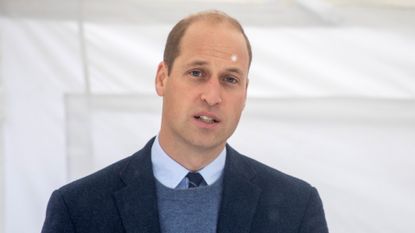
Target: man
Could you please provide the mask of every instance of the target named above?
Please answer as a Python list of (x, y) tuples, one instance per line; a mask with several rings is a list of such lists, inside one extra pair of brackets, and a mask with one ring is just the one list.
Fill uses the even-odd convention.
[(324, 233), (328, 232), (321, 200), (315, 188), (302, 181), (284, 174), (240, 154), (225, 143), (237, 127), (246, 100), (248, 81), (248, 73), (252, 56), (249, 41), (239, 23), (234, 19), (221, 12), (201, 12), (183, 19), (173, 28), (168, 37), (162, 62), (158, 66), (155, 83), (157, 94), (163, 98), (162, 120), (159, 135), (149, 141), (145, 147), (133, 155), (89, 176), (62, 187), (54, 192), (49, 202), (42, 233), (61, 232), (91, 233), (96, 232), (185, 233), (212, 232), (259, 233), (263, 232), (288, 233)]

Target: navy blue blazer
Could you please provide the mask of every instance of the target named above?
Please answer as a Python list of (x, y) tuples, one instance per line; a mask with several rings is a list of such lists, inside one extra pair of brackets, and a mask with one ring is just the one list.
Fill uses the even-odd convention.
[[(151, 161), (151, 148), (154, 138), (148, 142), (144, 148), (131, 156), (115, 163), (93, 174), (64, 186), (53, 192), (48, 204), (45, 222), (41, 233), (160, 233), (155, 182)], [(238, 153), (227, 144), (227, 154), (223, 180), (223, 191), (217, 228), (217, 233), (327, 233), (328, 230), (321, 200), (316, 189), (305, 182), (285, 174)]]

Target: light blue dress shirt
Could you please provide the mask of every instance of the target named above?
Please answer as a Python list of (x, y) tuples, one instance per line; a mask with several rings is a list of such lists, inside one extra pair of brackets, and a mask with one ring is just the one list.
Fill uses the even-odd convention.
[[(188, 180), (186, 176), (189, 171), (166, 154), (160, 145), (158, 136), (157, 136), (152, 146), (151, 153), (151, 158), (154, 176), (160, 183), (167, 187), (174, 189), (186, 189), (188, 186)], [(226, 148), (224, 148), (217, 158), (200, 170), (198, 171), (202, 176), (207, 184), (207, 185), (211, 185), (220, 178), (223, 172), (225, 164), (226, 156)]]

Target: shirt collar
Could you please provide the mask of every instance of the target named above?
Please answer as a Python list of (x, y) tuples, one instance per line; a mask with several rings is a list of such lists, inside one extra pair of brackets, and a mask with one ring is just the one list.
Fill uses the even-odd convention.
[[(154, 141), (151, 151), (151, 159), (153, 168), (153, 172), (156, 179), (161, 183), (166, 186), (170, 188), (176, 188), (186, 175), (189, 171), (170, 157), (171, 156), (167, 155), (161, 147), (159, 143), (158, 136)], [(222, 174), (225, 165), (226, 157), (226, 149), (224, 148), (218, 156), (210, 163), (202, 169), (198, 171), (202, 176), (208, 185), (212, 184), (219, 179)]]

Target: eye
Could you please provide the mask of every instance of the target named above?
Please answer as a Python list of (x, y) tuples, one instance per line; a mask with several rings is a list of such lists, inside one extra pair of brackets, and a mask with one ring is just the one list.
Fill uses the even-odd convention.
[(202, 77), (203, 76), (203, 72), (199, 70), (192, 70), (188, 73), (192, 76), (195, 77)]
[(232, 76), (227, 76), (223, 78), (223, 82), (224, 81), (231, 84), (236, 84), (240, 81), (238, 79)]

